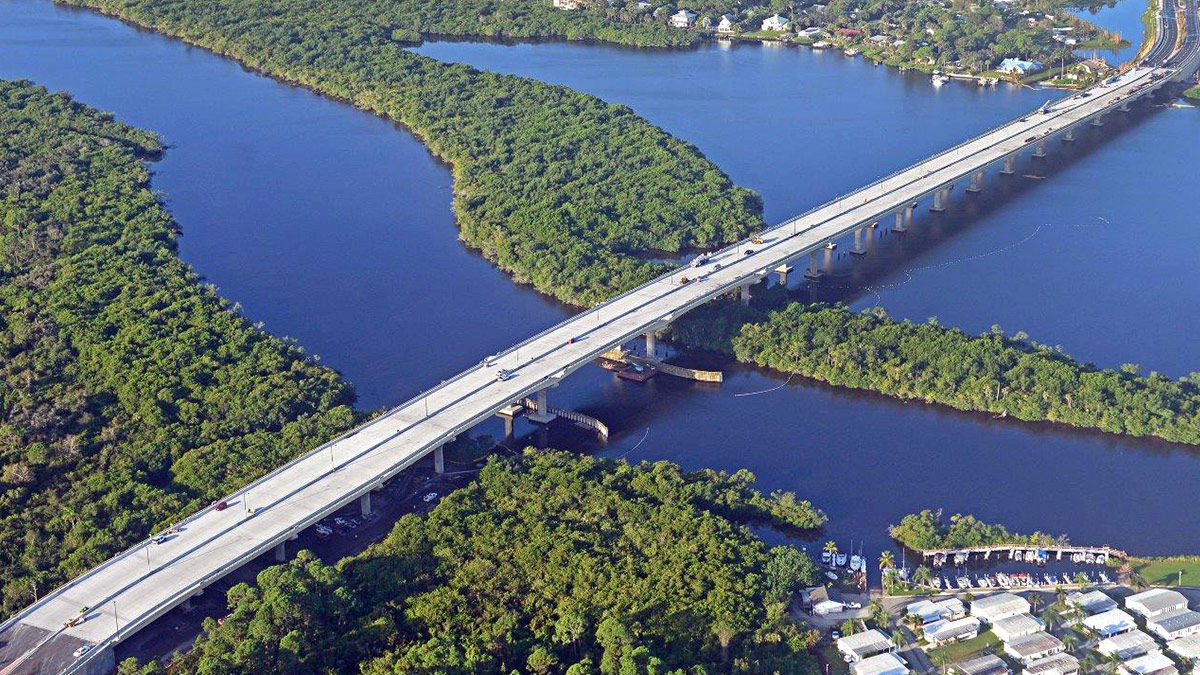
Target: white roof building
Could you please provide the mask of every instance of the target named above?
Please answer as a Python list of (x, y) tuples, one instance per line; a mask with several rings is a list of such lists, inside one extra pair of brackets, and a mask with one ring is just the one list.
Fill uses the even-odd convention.
[(1028, 614), (1031, 608), (1029, 602), (1023, 598), (1010, 593), (999, 593), (997, 594), (974, 600), (971, 604), (971, 614), (986, 623), (992, 624), (1001, 619), (1021, 614)]
[(1043, 622), (1028, 614), (1021, 614), (994, 621), (992, 628), (996, 636), (1003, 642), (1007, 642), (1017, 638), (1032, 634), (1043, 630)]
[(1085, 592), (1078, 591), (1068, 594), (1067, 599), (1068, 605), (1078, 605), (1085, 611), (1090, 614), (1095, 614), (1114, 609), (1118, 607), (1118, 603), (1106, 594), (1099, 590), (1093, 590)]
[(724, 14), (718, 23), (716, 29), (718, 33), (728, 34), (736, 32), (737, 26), (731, 14)]
[(1168, 642), (1166, 646), (1168, 651), (1172, 652), (1185, 661), (1200, 662), (1200, 635), (1193, 635)]
[(874, 629), (842, 637), (837, 640), (837, 648), (847, 661), (852, 662), (860, 661), (876, 654), (888, 651), (892, 648), (891, 642), (881, 631)]
[(1080, 668), (1078, 659), (1070, 654), (1061, 653), (1056, 655), (1041, 659), (1031, 663), (1024, 668), (1023, 675), (1073, 675), (1079, 672)]
[(1119, 609), (1112, 609), (1086, 618), (1082, 623), (1095, 631), (1103, 638), (1130, 631), (1137, 628), (1136, 622), (1132, 616)]
[(1193, 635), (1200, 634), (1200, 612), (1188, 610), (1182, 610), (1171, 614), (1161, 615), (1147, 621), (1147, 629), (1165, 640), (1173, 640)]
[(832, 613), (844, 611), (846, 603), (842, 602), (840, 593), (835, 589), (824, 587), (818, 587), (808, 591), (808, 598), (814, 615), (821, 616)]
[(925, 624), (944, 619), (951, 620), (959, 619), (966, 615), (966, 607), (959, 598), (950, 598), (941, 601), (923, 600), (913, 603), (905, 607), (905, 613), (919, 616)]
[(798, 36), (806, 38), (814, 38), (822, 35), (823, 31), (820, 27), (813, 26), (798, 31)]
[(1131, 611), (1148, 619), (1176, 612), (1187, 609), (1187, 600), (1183, 595), (1176, 591), (1166, 589), (1155, 588), (1125, 598), (1125, 606)]
[(1041, 659), (1063, 652), (1064, 646), (1060, 640), (1049, 633), (1039, 632), (1017, 638), (1004, 644), (1004, 651), (1013, 658), (1028, 666)]
[(993, 653), (983, 656), (953, 664), (952, 669), (958, 675), (1011, 675), (1011, 671), (1005, 662)]
[(1097, 651), (1106, 656), (1114, 655), (1123, 660), (1134, 658), (1158, 650), (1158, 645), (1154, 638), (1142, 631), (1136, 629), (1131, 631), (1112, 636), (1101, 640), (1096, 647)]
[(1178, 675), (1178, 671), (1171, 659), (1160, 652), (1156, 651), (1127, 661), (1121, 666), (1121, 670), (1128, 675)]
[(956, 642), (973, 638), (979, 634), (981, 623), (977, 617), (966, 617), (952, 621), (940, 620), (925, 626), (924, 635), (927, 641), (935, 646)]
[(900, 657), (893, 653), (887, 652), (851, 664), (850, 669), (851, 675), (908, 675), (909, 670), (906, 664)]
[(787, 31), (790, 27), (790, 21), (786, 18), (776, 14), (762, 21), (761, 28), (764, 31), (774, 31), (778, 32)]
[(696, 18), (697, 15), (689, 10), (681, 9), (669, 18), (669, 22), (672, 27), (681, 28), (687, 28), (691, 27)]

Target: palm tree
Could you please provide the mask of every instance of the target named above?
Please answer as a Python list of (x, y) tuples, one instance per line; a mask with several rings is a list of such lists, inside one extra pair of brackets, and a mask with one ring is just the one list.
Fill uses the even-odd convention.
[(902, 632), (898, 630), (893, 630), (890, 636), (891, 643), (893, 646), (894, 650), (898, 650), (904, 647), (907, 641)]
[(926, 585), (932, 580), (932, 574), (930, 569), (923, 565), (916, 567), (912, 576), (913, 583), (919, 586), (922, 585)]
[(1096, 667), (1096, 659), (1091, 653), (1087, 653), (1080, 661), (1080, 671), (1086, 674), (1091, 673)]
[(1059, 622), (1061, 615), (1058, 610), (1057, 611), (1053, 605), (1044, 610), (1041, 616), (1042, 619), (1048, 632), (1052, 632), (1055, 625)]
[(1062, 639), (1063, 644), (1067, 652), (1073, 652), (1078, 646), (1080, 641), (1077, 635), (1073, 633), (1067, 633)]
[(837, 545), (834, 541), (830, 540), (824, 544), (823, 550), (827, 552), (832, 556), (836, 555), (838, 551)]
[(889, 570), (895, 567), (894, 553), (889, 550), (885, 550), (880, 554), (879, 563), (879, 569), (884, 570)]
[(1035, 592), (1030, 592), (1027, 597), (1032, 610), (1036, 611), (1039, 606), (1043, 604), (1043, 599), (1040, 594)]

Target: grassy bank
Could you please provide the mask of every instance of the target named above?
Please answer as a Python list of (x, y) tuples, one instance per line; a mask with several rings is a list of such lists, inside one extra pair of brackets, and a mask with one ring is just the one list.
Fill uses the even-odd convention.
[(923, 324), (891, 320), (880, 309), (870, 313), (854, 313), (843, 307), (793, 303), (777, 310), (750, 309), (727, 300), (697, 309), (671, 327), (671, 335), (681, 342), (729, 354), (740, 361), (841, 386), (873, 391), (896, 397), (1029, 421), (1044, 421), (1135, 436), (1154, 436), (1179, 443), (1200, 444), (1200, 372), (1175, 381), (1155, 373), (1141, 376), (1130, 363), (1118, 370), (1103, 369), (1077, 361), (1051, 347), (1031, 342), (1022, 332), (1009, 337), (998, 330), (976, 336), (930, 321)]
[(249, 481), (351, 425), (353, 390), (332, 371), (315, 363), (295, 347), (251, 326), (176, 256), (177, 227), (149, 188), (149, 171), (141, 158), (163, 151), (155, 135), (114, 122), (111, 117), (26, 82), (0, 82), (0, 436), (0, 580), (5, 614), (32, 601), (35, 587), (46, 590), (104, 560), (164, 524)]
[(1169, 557), (1152, 557), (1142, 558), (1130, 557), (1127, 562), (1145, 583), (1154, 586), (1174, 586), (1179, 585), (1195, 587), (1200, 587), (1200, 556), (1173, 556)]
[(694, 147), (667, 134), (629, 110), (560, 86), (443, 63), (408, 52), (387, 13), (376, 14), (367, 0), (332, 4), (283, 0), (79, 0), (76, 4), (89, 6), (212, 50), (261, 71), (404, 123), (436, 154), (454, 166), (454, 212), (463, 241), (519, 280), (570, 304), (589, 305), (641, 283), (666, 269), (642, 259), (641, 254), (713, 247), (734, 240), (762, 227), (760, 198), (751, 191), (736, 186)]

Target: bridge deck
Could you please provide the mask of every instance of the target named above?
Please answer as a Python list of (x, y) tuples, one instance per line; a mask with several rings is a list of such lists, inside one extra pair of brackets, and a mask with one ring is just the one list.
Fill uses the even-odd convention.
[[(24, 645), (21, 655), (0, 647), (0, 673), (35, 672), (48, 656), (84, 641), (102, 646), (114, 644), (233, 570), (274, 547), (402, 470), (450, 439), (507, 406), (553, 384), (611, 348), (670, 321), (695, 306), (760, 278), (779, 265), (817, 250), (824, 245), (1029, 146), (1149, 91), (1166, 81), (1153, 79), (1154, 68), (1137, 68), (1122, 75), (1117, 82), (1059, 101), (1048, 114), (1032, 113), (769, 230), (760, 246), (743, 242), (711, 255), (707, 265), (666, 275), (574, 317), (441, 384), (423, 396), (407, 402), (346, 435), (286, 465), (228, 498), (229, 509), (197, 512), (180, 524), (180, 532), (161, 544), (141, 543), (65, 585), (0, 626), (0, 645), (19, 625), (44, 629), (48, 635), (32, 652)], [(92, 608), (80, 625), (65, 627), (85, 605)], [(496, 372), (503, 367), (515, 373), (508, 381), (497, 381)], [(76, 661), (76, 669), (98, 654), (96, 649)], [(693, 277), (688, 284), (679, 283), (683, 275)]]

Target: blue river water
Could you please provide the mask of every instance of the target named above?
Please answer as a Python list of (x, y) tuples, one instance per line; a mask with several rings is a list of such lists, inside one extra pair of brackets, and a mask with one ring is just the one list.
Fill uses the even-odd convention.
[[(1094, 9), (1076, 10), (1074, 14), (1102, 28), (1120, 35), (1122, 39), (1128, 42), (1129, 46), (1114, 50), (1098, 51), (1093, 54), (1111, 64), (1116, 65), (1129, 61), (1137, 54), (1143, 39), (1144, 27), (1140, 19), (1148, 4), (1143, 0), (1119, 0), (1110, 6), (1105, 6)], [(1091, 57), (1094, 52), (1085, 50), (1083, 54)]]
[[(154, 167), (154, 182), (183, 228), (181, 255), (268, 330), (293, 337), (357, 385), (363, 408), (395, 403), (569, 314), (570, 310), (514, 283), (458, 243), (450, 206), (450, 173), (401, 127), (245, 70), (219, 57), (87, 12), (58, 7), (44, 0), (0, 0), (0, 77), (32, 79), (164, 135), (170, 150)], [(864, 542), (869, 557), (888, 545), (885, 528), (903, 514), (926, 507), (975, 513), (1019, 529), (1068, 533), (1079, 543), (1107, 543), (1146, 553), (1200, 550), (1194, 519), (1200, 452), (1171, 444), (1023, 424), (814, 385), (730, 364), (722, 387), (704, 386), (658, 378), (645, 385), (624, 384), (598, 368), (584, 368), (550, 394), (554, 403), (596, 414), (615, 430), (603, 454), (635, 460), (669, 459), (690, 468), (751, 469), (765, 490), (792, 489), (827, 510), (832, 519), (824, 537)], [(831, 255), (829, 278), (796, 296), (845, 300), (861, 307), (879, 302), (897, 317), (929, 317), (976, 332), (997, 323), (1106, 366), (1132, 361), (1176, 376), (1196, 368), (1199, 229), (1190, 226), (1189, 167), (1200, 146), (1200, 118), (1191, 110), (1144, 109), (1112, 120), (1039, 163), (1026, 159), (1013, 179), (988, 175), (985, 193), (970, 199), (955, 189), (952, 210), (940, 217), (923, 214), (904, 237), (880, 234), (866, 259), (852, 263), (842, 250)], [(779, 221), (1037, 106), (1056, 93), (955, 83), (934, 90), (927, 81), (833, 53), (755, 46), (658, 53), (596, 46), (435, 43), (418, 49), (426, 55), (563, 83), (626, 105), (698, 147), (740, 182), (763, 193), (770, 222)]]

